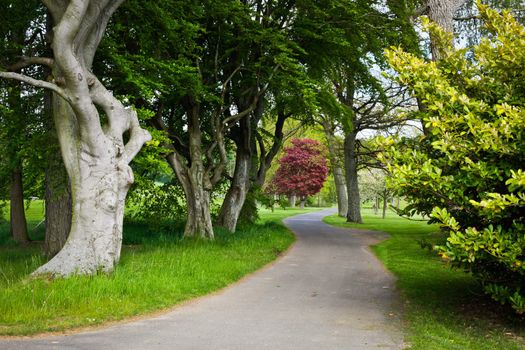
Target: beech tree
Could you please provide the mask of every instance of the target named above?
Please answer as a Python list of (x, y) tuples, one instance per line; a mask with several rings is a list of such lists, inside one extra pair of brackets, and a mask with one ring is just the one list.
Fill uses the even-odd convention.
[[(124, 0), (77, 0), (65, 1), (43, 0), (52, 17), (54, 25), (51, 46), (55, 57), (24, 57), (20, 63), (24, 66), (38, 64), (50, 67), (53, 75), (47, 82), (17, 72), (0, 72), (0, 77), (16, 80), (53, 91), (53, 107), (61, 110), (60, 118), (54, 120), (64, 162), (71, 182), (73, 207), (71, 231), (64, 248), (47, 263), (36, 270), (34, 274), (49, 274), (57, 276), (67, 276), (73, 274), (93, 274), (100, 270), (106, 272), (112, 271), (120, 256), (124, 203), (127, 192), (133, 181), (133, 174), (129, 164), (145, 143), (151, 139), (150, 134), (140, 127), (137, 114), (132, 108), (127, 107), (112, 94), (92, 72), (92, 66), (95, 54), (112, 14)], [(124, 140), (124, 134), (128, 135), (126, 144)]]
[[(188, 217), (184, 235), (214, 238), (210, 209), (210, 196), (222, 180), (232, 180), (217, 220), (218, 224), (234, 231), (248, 191), (254, 184), (264, 180), (265, 171), (281, 144), (282, 125), (289, 114), (288, 109), (277, 116), (272, 141), (268, 144), (266, 134), (258, 131), (261, 120), (267, 117), (275, 99), (280, 99), (294, 89), (297, 97), (306, 87), (293, 83), (304, 69), (294, 57), (297, 50), (284, 29), (294, 14), (288, 11), (288, 2), (250, 2), (228, 1), (219, 3), (205, 0), (191, 3), (173, 0), (160, 3), (152, 1), (131, 1), (126, 4), (117, 22), (132, 21), (133, 32), (119, 26), (113, 34), (115, 47), (123, 47), (122, 51), (111, 55), (111, 64), (115, 66), (117, 79), (112, 84), (119, 93), (134, 96), (134, 102), (140, 107), (155, 112), (147, 123), (167, 136), (163, 145), (168, 151), (166, 158), (183, 187), (188, 207)], [(232, 174), (226, 174), (230, 156), (234, 151), (236, 165)], [(145, 13), (151, 13), (151, 22), (145, 25), (141, 20)], [(156, 28), (168, 28), (162, 32)]]
[(323, 156), (320, 142), (306, 138), (304, 139), (293, 139), (291, 142), (293, 145), (284, 149), (285, 155), (278, 160), (280, 165), (272, 181), (272, 187), (276, 194), (283, 194), (289, 196), (297, 196), (301, 201), (301, 208), (303, 208), (307, 197), (316, 194), (321, 190), (328, 175), (327, 159)]

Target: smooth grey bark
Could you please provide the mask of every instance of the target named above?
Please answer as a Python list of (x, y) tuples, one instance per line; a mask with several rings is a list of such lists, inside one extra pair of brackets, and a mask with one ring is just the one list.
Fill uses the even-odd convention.
[(23, 193), (22, 167), (19, 161), (18, 163), (12, 171), (11, 174), (10, 197), (10, 232), (12, 237), (17, 243), (24, 244), (29, 242), (25, 213)]
[(296, 195), (290, 195), (289, 197), (288, 195), (289, 205), (291, 208), (295, 208), (296, 206)]
[(204, 185), (204, 174), (203, 165), (196, 161), (192, 163), (191, 167), (186, 167), (182, 165), (184, 161), (180, 155), (174, 152), (168, 155), (166, 159), (176, 174), (178, 179), (182, 186), (186, 198), (188, 214), (184, 232), (184, 237), (196, 237), (213, 239), (214, 234), (211, 217), (210, 206), (210, 194)]
[(348, 203), (347, 222), (362, 223), (359, 187), (358, 180), (358, 169), (356, 149), (356, 133), (350, 132), (346, 135), (344, 144), (345, 156), (345, 164), (347, 187)]
[(383, 197), (383, 204), (382, 213), (382, 217), (384, 220), (386, 216), (387, 206), (388, 205), (387, 202), (388, 199), (386, 195), (384, 196)]
[[(168, 163), (174, 171), (183, 188), (187, 202), (188, 214), (184, 233), (184, 237), (195, 237), (213, 239), (214, 235), (211, 216), (210, 205), (210, 195), (212, 188), (222, 174), (225, 162), (223, 160), (213, 172), (213, 176), (210, 172), (212, 170), (206, 168), (203, 161), (204, 155), (202, 147), (202, 132), (200, 128), (200, 112), (198, 104), (188, 100), (186, 104), (186, 113), (188, 117), (188, 133), (189, 145), (188, 150), (191, 163), (189, 165), (183, 155), (176, 151), (167, 156)], [(222, 134), (216, 134), (217, 144), (221, 152), (221, 158), (225, 158), (225, 151), (223, 145)]]
[[(420, 10), (418, 14), (424, 14), (428, 15), (429, 19), (437, 24), (445, 30), (452, 33), (454, 29), (454, 14), (468, 1), (464, 0), (427, 0), (423, 9)], [(430, 39), (431, 45), (432, 59), (436, 61), (441, 59), (443, 55), (435, 38), (431, 35)]]
[(303, 209), (305, 208), (306, 198), (307, 197), (303, 197), (302, 199), (301, 197), (300, 204), (300, 208)]
[(249, 177), (250, 173), (251, 158), (251, 154), (238, 146), (236, 154), (236, 160), (234, 173), (231, 185), (227, 192), (220, 210), (217, 222), (218, 225), (225, 228), (231, 232), (235, 232), (238, 220), (246, 198), (250, 185), (250, 181)]
[(231, 131), (231, 137), (236, 146), (236, 150), (235, 167), (231, 182), (220, 209), (217, 221), (217, 225), (227, 229), (228, 231), (235, 232), (238, 220), (240, 216), (247, 198), (248, 192), (253, 186), (250, 176), (254, 170), (252, 159), (255, 143), (253, 136), (254, 131), (252, 127), (252, 117), (256, 123), (262, 115), (262, 104), (259, 104), (257, 109), (251, 114), (240, 120), (238, 126)]
[(348, 210), (348, 202), (346, 185), (344, 179), (343, 171), (341, 167), (341, 161), (338, 153), (336, 147), (334, 137), (334, 131), (327, 119), (325, 119), (322, 124), (326, 139), (329, 153), (331, 166), (335, 184), (338, 208), (338, 215), (342, 217), (346, 217)]
[[(260, 99), (255, 110), (247, 117), (240, 120), (238, 128), (232, 131), (233, 139), (237, 145), (236, 158), (236, 163), (231, 185), (226, 195), (220, 210), (217, 222), (219, 226), (227, 228), (230, 232), (234, 232), (240, 215), (244, 214), (248, 217), (252, 212), (251, 206), (255, 206), (254, 199), (250, 198), (250, 202), (246, 202), (249, 191), (251, 191), (261, 188), (264, 184), (267, 172), (270, 167), (273, 160), (282, 146), (285, 135), (283, 131), (285, 120), (290, 117), (292, 113), (286, 113), (282, 110), (277, 110), (277, 118), (271, 147), (267, 150), (263, 138), (257, 130), (255, 126), (259, 123), (264, 111), (264, 104), (262, 99)], [(258, 155), (258, 165), (254, 160), (254, 155)], [(249, 108), (245, 105), (243, 108)]]
[[(77, 0), (63, 1), (43, 0), (54, 20), (53, 34), (51, 46), (55, 59), (40, 57), (26, 59), (23, 63), (27, 65), (36, 64), (46, 65), (52, 69), (52, 77), (47, 81), (39, 80), (18, 73), (0, 72), (0, 77), (22, 81), (55, 92), (53, 99), (53, 108), (65, 101), (71, 109), (71, 113), (65, 113), (54, 120), (65, 166), (71, 183), (72, 199), (72, 218), (70, 234), (62, 250), (47, 263), (36, 270), (33, 275), (47, 274), (64, 277), (73, 274), (93, 274), (98, 271), (111, 272), (120, 257), (124, 205), (124, 200), (133, 181), (133, 174), (129, 164), (145, 143), (151, 139), (149, 133), (140, 127), (136, 112), (132, 108), (127, 108), (104, 87), (91, 70), (93, 59), (110, 17), (124, 0)], [(103, 109), (108, 125), (102, 126), (98, 109)], [(128, 134), (128, 142), (124, 144), (124, 134)]]

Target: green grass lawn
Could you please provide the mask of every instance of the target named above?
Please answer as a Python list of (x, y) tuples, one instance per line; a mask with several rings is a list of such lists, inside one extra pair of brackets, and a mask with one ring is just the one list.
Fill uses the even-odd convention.
[[(289, 209), (272, 212), (262, 210), (260, 222), (250, 227), (241, 227), (235, 235), (217, 229), (215, 242), (181, 240), (178, 231), (172, 235), (148, 233), (146, 227), (125, 224), (123, 254), (120, 262), (113, 274), (52, 280), (30, 279), (27, 275), (45, 261), (40, 253), (42, 247), (36, 243), (28, 248), (20, 248), (11, 243), (0, 245), (0, 335), (24, 335), (68, 329), (99, 324), (168, 308), (182, 301), (209, 293), (222, 288), (270, 262), (289, 247), (295, 237), (282, 225), (281, 220), (285, 217), (318, 209)], [(30, 220), (30, 227), (34, 227), (35, 221), (39, 221), (40, 216)]]
[(373, 247), (375, 253), (396, 276), (398, 280), (397, 284), (403, 295), (405, 302), (404, 307), (407, 341), (410, 349), (431, 350), (457, 350), (461, 349), (484, 350), (503, 350), (524, 349), (525, 325), (522, 319), (512, 315), (512, 311), (498, 306), (481, 294), (480, 288), (471, 276), (461, 271), (449, 269), (433, 252), (423, 249), (418, 241), (434, 242), (442, 239), (439, 235), (437, 226), (428, 225), (424, 222), (404, 219), (390, 212), (386, 219), (374, 215), (371, 210), (365, 209), (363, 213), (364, 225), (346, 224), (345, 219), (334, 216), (325, 217), (325, 223), (343, 227), (353, 227), (388, 232), (392, 238)]

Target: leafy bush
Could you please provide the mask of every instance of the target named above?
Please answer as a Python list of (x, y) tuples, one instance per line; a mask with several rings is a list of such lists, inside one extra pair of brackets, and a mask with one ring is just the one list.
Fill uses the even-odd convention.
[(140, 179), (128, 196), (127, 202), (126, 219), (147, 224), (151, 230), (161, 232), (168, 231), (173, 222), (180, 222), (184, 220), (187, 214), (182, 188), (180, 186), (171, 184), (160, 184), (150, 180), (138, 178)]
[(437, 247), (442, 257), (453, 265), (470, 271), (481, 281), (485, 292), (501, 303), (508, 303), (520, 314), (525, 312), (525, 227), (525, 174), (523, 167), (525, 155), (525, 29), (508, 13), (499, 13), (481, 5), (480, 12), (489, 34), (476, 48), (456, 50), (452, 47), (452, 36), (427, 22), (425, 26), (439, 38), (445, 57), (438, 62), (427, 62), (399, 49), (387, 51), (388, 60), (398, 74), (397, 80), (409, 87), (425, 107), (414, 115), (423, 121), (426, 133), (417, 139), (384, 139), (387, 149), (383, 155), (391, 173), (390, 186), (401, 196), (405, 196), (410, 203), (405, 214), (419, 213), (429, 215), (450, 232), (446, 244)]

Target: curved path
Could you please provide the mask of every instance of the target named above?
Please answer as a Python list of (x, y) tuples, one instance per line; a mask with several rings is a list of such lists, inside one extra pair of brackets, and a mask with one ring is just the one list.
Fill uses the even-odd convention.
[(350, 350), (369, 349), (402, 349), (402, 335), (397, 328), (399, 321), (395, 315), (397, 299), (393, 284), (394, 280), (369, 250), (368, 246), (382, 238), (378, 233), (335, 228), (322, 223), (322, 218), (333, 211), (324, 211), (299, 215), (285, 220), (286, 225), (297, 234), (297, 242), (288, 254), (269, 267), (216, 294), (196, 300), (157, 317), (112, 326), (108, 328), (71, 335), (43, 337), (23, 340), (0, 340), (0, 349), (84, 349), (88, 350), (119, 349), (215, 349), (226, 350), (286, 349), (317, 350), (340, 349)]

